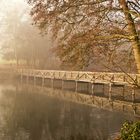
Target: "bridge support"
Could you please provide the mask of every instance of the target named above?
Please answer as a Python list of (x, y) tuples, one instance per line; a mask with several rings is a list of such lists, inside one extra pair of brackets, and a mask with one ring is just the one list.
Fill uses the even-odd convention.
[(34, 74), (34, 80), (33, 78), (34, 82), (34, 86), (36, 86), (36, 76)]
[(133, 86), (132, 91), (132, 101), (134, 104), (135, 100), (135, 88)]
[(27, 75), (26, 78), (26, 84), (29, 84), (29, 75)]
[(93, 96), (94, 94), (94, 86), (95, 86), (92, 82), (92, 87), (91, 88), (92, 92), (91, 92)]
[(103, 84), (103, 93), (105, 96), (105, 84)]
[(51, 86), (53, 90), (54, 87), (54, 79), (51, 79)]
[(23, 81), (23, 76), (21, 72), (20, 79), (21, 85)]
[(62, 90), (64, 90), (64, 80), (62, 78)]
[(123, 88), (122, 91), (122, 96), (124, 101), (125, 97), (125, 86), (124, 84), (122, 88)]
[(111, 101), (112, 97), (112, 83), (109, 83), (108, 93), (109, 95), (109, 101)]
[(78, 81), (75, 81), (75, 92), (78, 92)]
[(90, 93), (89, 88), (89, 84), (91, 83), (87, 83), (87, 93)]
[(42, 78), (42, 87), (44, 87), (45, 82), (45, 78), (43, 76)]

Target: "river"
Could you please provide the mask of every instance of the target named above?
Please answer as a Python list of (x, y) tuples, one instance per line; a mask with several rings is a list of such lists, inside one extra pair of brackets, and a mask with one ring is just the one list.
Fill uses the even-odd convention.
[(125, 120), (132, 120), (134, 121), (138, 119), (131, 115), (121, 113), (117, 112), (106, 111), (101, 109), (64, 100), (59, 99), (57, 98), (53, 98), (47, 95), (47, 92), (43, 94), (37, 90), (34, 89), (30, 90), (27, 88), (21, 86), (19, 91), (19, 87), (17, 87), (17, 84), (2, 84), (1, 82), (0, 87), (0, 140), (111, 140), (113, 136), (118, 134), (122, 125)]

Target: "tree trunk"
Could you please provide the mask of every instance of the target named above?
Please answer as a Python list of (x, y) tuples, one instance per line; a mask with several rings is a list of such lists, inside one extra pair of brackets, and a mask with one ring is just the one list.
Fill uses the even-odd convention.
[(133, 36), (132, 41), (132, 46), (133, 50), (136, 63), (138, 73), (140, 74), (140, 40), (138, 34), (136, 30), (135, 24), (131, 14), (130, 13), (129, 8), (127, 4), (126, 0), (120, 0), (120, 4), (122, 7), (125, 18), (128, 25), (128, 30), (130, 34), (131, 35)]

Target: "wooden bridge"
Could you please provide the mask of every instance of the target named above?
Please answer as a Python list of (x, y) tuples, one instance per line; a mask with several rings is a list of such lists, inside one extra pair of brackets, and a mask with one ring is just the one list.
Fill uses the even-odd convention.
[(117, 73), (99, 72), (94, 72), (76, 71), (66, 71), (48, 70), (42, 70), (24, 69), (20, 69), (19, 71), (18, 69), (18, 74), (20, 74), (22, 76), (31, 76), (35, 78), (35, 77), (39, 77), (43, 79), (43, 78), (56, 79), (67, 80), (80, 81), (94, 83), (101, 83), (108, 84), (108, 83), (112, 84), (129, 85), (133, 86), (138, 84), (139, 82), (140, 84), (140, 74), (136, 74), (122, 73)]
[[(127, 109), (128, 108), (132, 108), (130, 110), (134, 112), (134, 115), (137, 111), (140, 116), (140, 90), (139, 86), (140, 80), (140, 76), (139, 74), (117, 73), (99, 72), (95, 72), (77, 71), (66, 71), (48, 70), (44, 70), (24, 69), (19, 69), (18, 68), (17, 73), (20, 77), (22, 83), (23, 79), (23, 77), (28, 85), (29, 82), (31, 78), (33, 82), (33, 85), (37, 85), (38, 78), (41, 82), (41, 87), (45, 87), (46, 80), (49, 80), (50, 87), (54, 89), (55, 83), (55, 81), (58, 80), (60, 85), (60, 87), (63, 91), (65, 88), (66, 82), (70, 81), (74, 83), (73, 87), (75, 92), (79, 92), (79, 83), (90, 84), (90, 89), (88, 85), (88, 87), (90, 91), (87, 91), (90, 93), (81, 94), (81, 93), (75, 95), (67, 95), (69, 99), (69, 96), (75, 96), (74, 99), (75, 100), (79, 101), (79, 97), (77, 96), (80, 96), (82, 102), (87, 99), (90, 99), (91, 104), (96, 103), (95, 99), (99, 99), (98, 100), (97, 102), (103, 106), (106, 106), (107, 103), (112, 106), (112, 104), (117, 104), (117, 108), (119, 104), (123, 106), (122, 107), (123, 110), (125, 105)], [(120, 95), (118, 92), (117, 96), (113, 96), (113, 87), (121, 88), (121, 97), (122, 98), (118, 98)], [(100, 85), (102, 90), (103, 96), (101, 96), (98, 94), (96, 94), (95, 87), (96, 85)], [(130, 95), (129, 99), (127, 100), (126, 98), (128, 95), (127, 91), (126, 93), (126, 88), (128, 88)], [(88, 104), (89, 100), (85, 102)]]
[(32, 77), (34, 80), (34, 84), (36, 84), (36, 78), (41, 78), (42, 80), (42, 86), (44, 85), (45, 79), (50, 79), (51, 81), (51, 85), (53, 88), (54, 80), (57, 79), (62, 81), (62, 90), (64, 87), (64, 81), (74, 81), (75, 83), (75, 91), (78, 91), (78, 82), (92, 83), (91, 84), (91, 93), (94, 94), (94, 85), (97, 84), (104, 85), (102, 86), (108, 85), (109, 100), (111, 97), (112, 86), (119, 86), (123, 87), (123, 93), (124, 91), (125, 86), (129, 86), (132, 87), (132, 101), (135, 100), (135, 89), (139, 86), (140, 80), (140, 75), (138, 74), (133, 74), (117, 73), (99, 72), (93, 72), (75, 71), (65, 71), (47, 70), (42, 70), (24, 69), (20, 69), (19, 71), (18, 69), (18, 73), (21, 77), (21, 81), (24, 75), (27, 79), (27, 83), (29, 81), (29, 77)]

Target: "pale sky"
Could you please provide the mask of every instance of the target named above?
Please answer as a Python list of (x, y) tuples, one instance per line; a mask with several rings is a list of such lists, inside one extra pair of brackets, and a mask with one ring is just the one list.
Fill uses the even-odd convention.
[[(13, 15), (14, 12), (17, 14), (23, 13), (24, 12), (25, 13), (23, 17), (24, 18), (28, 16), (29, 18), (29, 6), (26, 1), (27, 0), (1, 0), (0, 3), (0, 8), (1, 6), (0, 11), (0, 30), (6, 25), (2, 25), (5, 24), (5, 19), (9, 17), (7, 16), (11, 17), (9, 16)], [(18, 10), (18, 13), (17, 12)]]
[(26, 5), (27, 7), (27, 3), (26, 0), (1, 0), (0, 3), (1, 7), (0, 11), (7, 11), (11, 9), (17, 8), (18, 6), (21, 10), (25, 9)]

